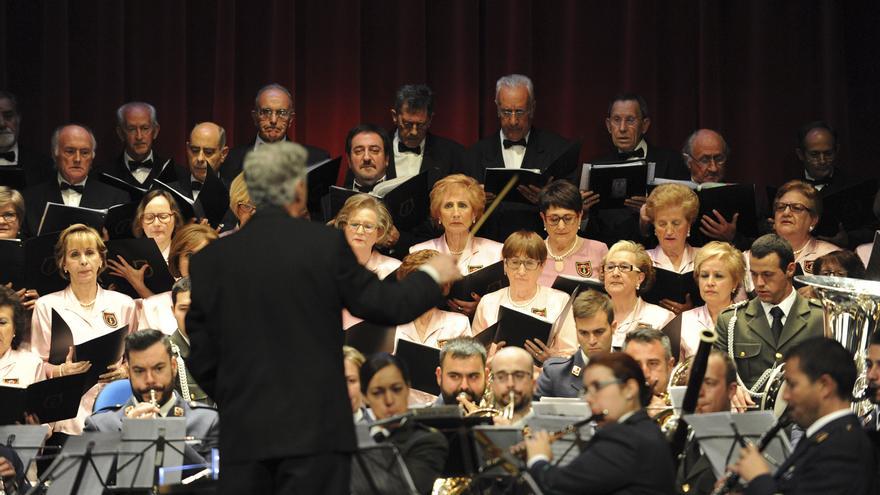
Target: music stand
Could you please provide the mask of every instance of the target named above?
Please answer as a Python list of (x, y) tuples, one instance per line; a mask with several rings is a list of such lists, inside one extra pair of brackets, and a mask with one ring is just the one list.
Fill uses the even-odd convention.
[[(158, 485), (157, 467), (178, 466), (183, 463), (183, 453), (186, 430), (186, 419), (181, 417), (168, 418), (138, 419), (122, 418), (122, 435), (116, 474), (116, 487), (126, 489), (149, 488)], [(180, 483), (180, 471), (166, 474), (165, 483)]]
[(6, 426), (0, 426), (0, 443), (8, 447), (13, 448), (21, 460), (26, 471), (30, 464), (42, 448), (46, 438), (47, 428), (41, 425), (8, 425)]
[(358, 435), (358, 449), (355, 453), (352, 465), (350, 488), (352, 495), (375, 495), (400, 494), (417, 495), (416, 488), (409, 472), (396, 446), (389, 441), (379, 444), (369, 435), (369, 424), (355, 424)]
[(86, 432), (79, 436), (72, 436), (68, 438), (62, 451), (54, 460), (47, 471), (25, 495), (31, 495), (42, 492), (48, 485), (47, 495), (76, 495), (80, 493), (102, 493), (107, 487), (106, 480), (116, 456), (117, 449), (121, 438), (121, 432)]
[[(523, 461), (509, 451), (511, 447), (522, 441), (523, 437), (522, 429), (513, 427), (500, 427), (485, 425), (473, 426), (472, 434), (475, 442), (478, 446), (477, 454), (480, 464), (477, 475), (470, 481), (470, 486), (476, 486), (479, 493), (483, 492), (482, 488), (488, 489), (492, 494), (501, 489), (505, 493), (509, 492), (536, 495), (543, 495), (542, 491), (527, 470)], [(506, 485), (502, 488), (499, 484)], [(522, 490), (528, 487), (528, 491)]]
[[(580, 446), (592, 437), (595, 427), (595, 423), (589, 423), (582, 426), (577, 430), (567, 434), (550, 445), (553, 456), (552, 465), (560, 467), (568, 466), (580, 453)], [(536, 414), (527, 419), (527, 424), (531, 432), (540, 431), (546, 431), (550, 432), (562, 430), (573, 423), (571, 416)], [(586, 415), (582, 415), (577, 419), (583, 419)]]

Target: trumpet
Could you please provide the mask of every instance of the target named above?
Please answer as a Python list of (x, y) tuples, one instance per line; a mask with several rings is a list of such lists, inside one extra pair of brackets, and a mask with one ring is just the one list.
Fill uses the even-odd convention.
[[(515, 393), (512, 389), (509, 393), (509, 402), (502, 408), (493, 407), (484, 405), (486, 401), (481, 401), (480, 407), (469, 412), (465, 411), (463, 406), (461, 406), (465, 417), (493, 417), (500, 416), (500, 417), (508, 420), (512, 420), (515, 412)], [(459, 399), (468, 399), (466, 392), (461, 392), (458, 396)]]
[(155, 407), (158, 407), (155, 389), (150, 389), (150, 404)]

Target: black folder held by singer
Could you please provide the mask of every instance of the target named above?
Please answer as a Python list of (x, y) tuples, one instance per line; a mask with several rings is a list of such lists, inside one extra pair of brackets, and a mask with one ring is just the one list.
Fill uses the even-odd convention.
[(24, 421), (24, 414), (34, 414), (40, 422), (45, 423), (59, 421), (75, 417), (78, 411), (79, 404), (84, 391), (84, 385), (87, 378), (86, 374), (82, 373), (45, 380), (31, 384), (27, 388), (0, 386), (0, 425), (6, 425)]
[(440, 395), (440, 388), (436, 380), (435, 370), (439, 364), (440, 349), (416, 343), (402, 339), (398, 339), (395, 355), (403, 361), (408, 367), (412, 381), (412, 388), (435, 395)]
[(98, 382), (98, 377), (107, 372), (107, 367), (120, 361), (123, 353), (124, 338), (128, 333), (128, 325), (123, 326), (111, 332), (87, 341), (75, 345), (72, 333), (68, 324), (58, 312), (52, 309), (52, 340), (50, 348), (49, 363), (54, 364), (64, 364), (70, 346), (74, 345), (74, 361), (89, 361), (91, 365), (90, 369), (84, 373), (84, 382), (80, 395)]
[(503, 261), (499, 261), (475, 271), (454, 282), (450, 290), (449, 297), (465, 301), (473, 301), (471, 293), (475, 293), (482, 297), (486, 294), (492, 292), (499, 290), (509, 285), (509, 281), (504, 272)]
[[(150, 267), (145, 270), (144, 279), (145, 284), (153, 293), (157, 294), (171, 290), (174, 283), (174, 279), (171, 274), (158, 246), (153, 239), (145, 238), (137, 239), (120, 239), (107, 241), (107, 259), (118, 260), (117, 256), (122, 256), (134, 269), (140, 269), (145, 263)], [(114, 284), (116, 291), (121, 292), (134, 298), (140, 297), (132, 287), (124, 278), (105, 272), (101, 275), (101, 280), (109, 284)]]

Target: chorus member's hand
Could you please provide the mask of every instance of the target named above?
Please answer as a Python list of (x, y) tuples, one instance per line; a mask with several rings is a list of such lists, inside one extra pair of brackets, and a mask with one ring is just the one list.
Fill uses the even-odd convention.
[(534, 339), (529, 339), (525, 340), (524, 345), (525, 350), (537, 361), (543, 364), (549, 357), (553, 356), (553, 352), (544, 342), (536, 338)]
[(600, 202), (600, 195), (590, 190), (580, 191), (583, 207), (583, 211), (586, 215), (590, 208), (596, 205)]
[(678, 315), (685, 311), (692, 310), (694, 306), (689, 293), (686, 295), (686, 299), (685, 303), (679, 303), (676, 301), (669, 299), (663, 299), (659, 301), (659, 305), (664, 308), (672, 312), (676, 315)]
[(472, 301), (468, 301), (452, 298), (447, 301), (447, 304), (451, 311), (461, 313), (471, 317), (474, 315), (477, 305), (482, 297), (475, 293), (471, 293)]
[(12, 463), (8, 459), (4, 457), (0, 457), (0, 477), (5, 478), (13, 478), (16, 476), (16, 472)]
[(65, 362), (60, 365), (54, 366), (52, 378), (57, 377), (75, 374), (83, 373), (89, 370), (91, 366), (90, 361), (74, 361), (74, 346), (70, 346), (68, 353), (65, 358)]
[(643, 205), (645, 205), (647, 198), (646, 196), (633, 196), (624, 200), (624, 205), (636, 211), (636, 212), (640, 212)]
[(112, 364), (107, 367), (107, 371), (99, 376), (99, 383), (107, 383), (118, 380), (128, 378), (128, 372), (127, 365), (123, 363), (119, 364)]
[(548, 460), (553, 458), (550, 443), (550, 437), (548, 433), (542, 430), (533, 433), (525, 439), (526, 450), (527, 454), (527, 459), (540, 455), (546, 456)]
[(729, 223), (719, 211), (712, 209), (712, 216), (707, 214), (702, 216), (700, 231), (705, 235), (710, 238), (729, 242), (733, 240), (736, 234), (737, 228), (737, 224), (739, 213), (735, 213)]
[(145, 272), (149, 268), (149, 264), (145, 263), (141, 268), (136, 269), (131, 265), (121, 255), (117, 255), (117, 260), (108, 259), (107, 264), (111, 274), (118, 276), (126, 280), (143, 299), (154, 294), (145, 286)]

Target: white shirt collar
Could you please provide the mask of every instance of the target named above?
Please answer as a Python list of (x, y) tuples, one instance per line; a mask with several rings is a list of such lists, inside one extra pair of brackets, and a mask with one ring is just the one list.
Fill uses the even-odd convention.
[(828, 414), (814, 421), (806, 430), (806, 437), (810, 438), (823, 427), (835, 420), (854, 413), (848, 408), (844, 408)]
[[(395, 130), (392, 143), (393, 149), (394, 154), (398, 154), (398, 144), (400, 141), (399, 134), (398, 130)], [(423, 156), (426, 144), (426, 138), (419, 143), (419, 148)]]
[[(643, 155), (641, 159), (645, 159), (647, 158), (648, 147), (646, 141), (643, 139), (641, 139), (637, 146), (631, 151), (635, 151), (641, 149), (643, 153)], [(633, 157), (632, 160), (637, 160), (641, 158), (636, 157)], [(619, 148), (618, 151), (620, 153), (622, 152)]]
[(797, 295), (797, 293), (792, 286), (790, 294), (783, 299), (780, 303), (776, 304), (767, 303), (763, 301), (760, 301), (769, 322), (772, 323), (772, 317), (770, 314), (770, 310), (775, 306), (780, 308), (783, 312), (783, 322), (786, 322)]
[(624, 414), (619, 418), (618, 417), (617, 423), (623, 423), (633, 415), (635, 414), (636, 410), (632, 411), (631, 411)]
[[(353, 180), (353, 189), (360, 191), (364, 186), (359, 183), (355, 177)], [(384, 182), (386, 180), (387, 176), (388, 175), (383, 175), (380, 179), (375, 182), (370, 190), (371, 191), (380, 183)]]

